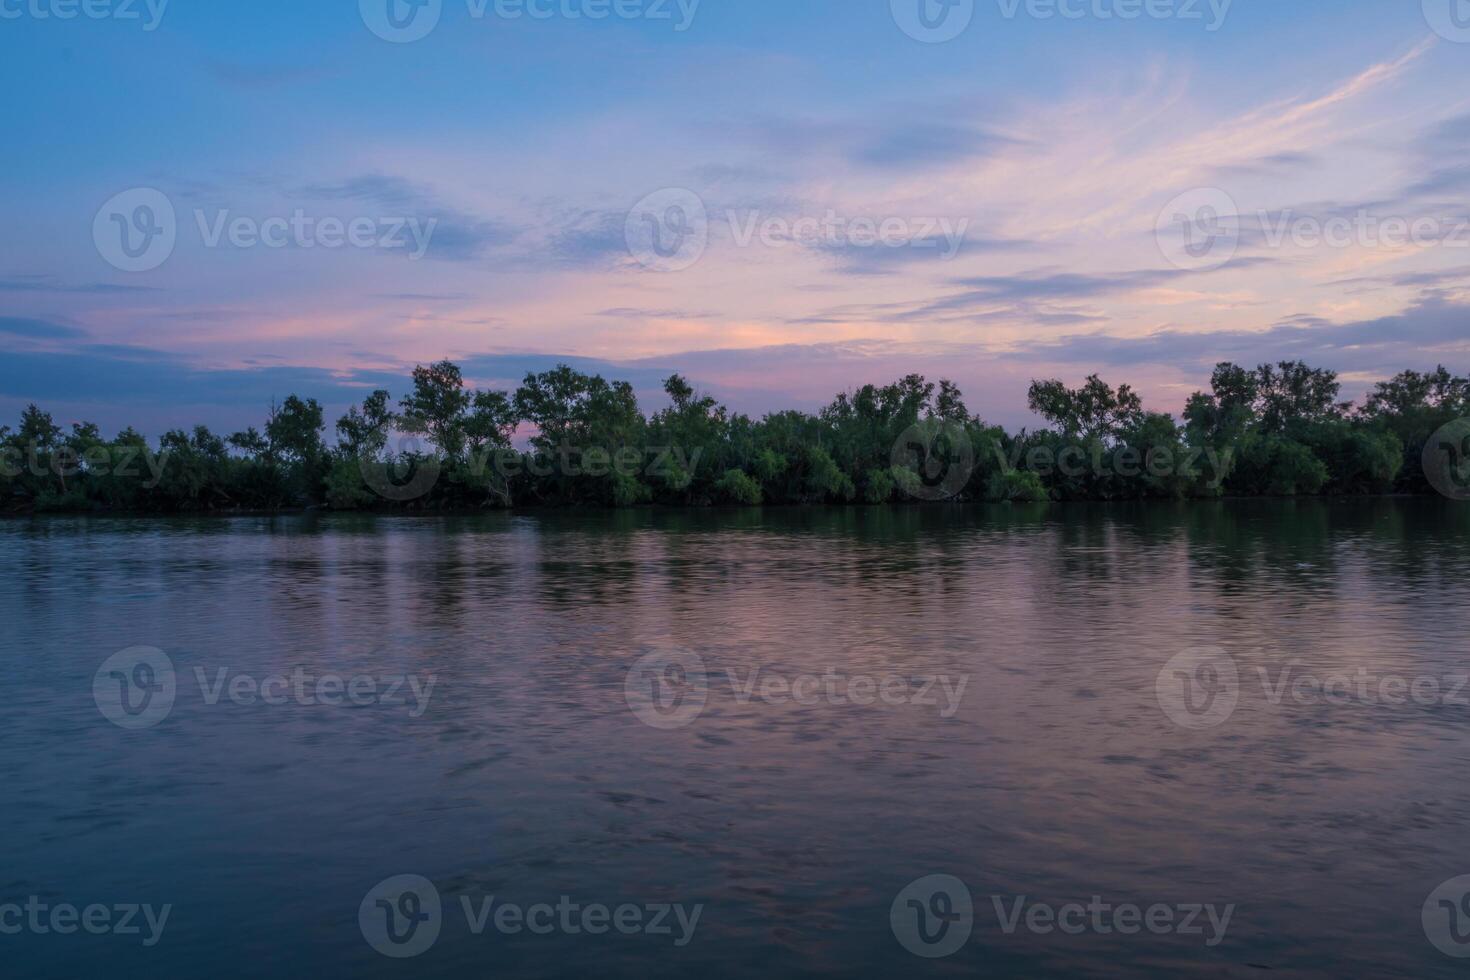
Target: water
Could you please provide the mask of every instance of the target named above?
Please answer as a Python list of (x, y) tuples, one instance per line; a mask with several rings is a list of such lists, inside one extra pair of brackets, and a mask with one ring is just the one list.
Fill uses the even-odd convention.
[[(58, 520), (0, 523), (0, 618), (8, 692), (0, 764), (5, 803), (0, 902), (172, 906), (158, 945), (141, 935), (0, 934), (0, 970), (6, 977), (329, 976), (1139, 976), (1458, 976), (1463, 966), (1432, 945), (1420, 911), (1437, 885), (1470, 871), (1470, 690), (1452, 691), (1470, 667), (1470, 509), (1438, 500), (1368, 500), (1071, 507), (610, 513), (430, 519), (310, 516), (197, 520)], [(635, 906), (648, 923), (661, 903), (703, 907), (687, 944), (670, 913), (670, 934), (473, 931), (463, 911), (494, 903)], [(1084, 904), (1234, 907), (1224, 935), (1083, 930), (1077, 935), (1000, 924), (1020, 906)], [(890, 906), (911, 882), (938, 873), (962, 880), (974, 898), (974, 932), (953, 956), (924, 960), (904, 949), (890, 923)], [(177, 671), (173, 707), (154, 727), (127, 731), (104, 718), (92, 686), (103, 660), (133, 646), (157, 647)], [(381, 880), (422, 875), (442, 898), (438, 940), (416, 959), (388, 959), (364, 938), (358, 907)], [(1169, 661), (1196, 646), (1223, 649), (1239, 674), (1230, 715), (1202, 694), (1173, 721)], [(708, 677), (702, 713), (690, 673), (646, 723), (629, 705), (627, 676), (642, 656), (678, 650), (698, 654)], [(328, 673), (380, 684), (355, 704), (249, 703), (248, 685), (301, 669), (307, 687)], [(1371, 677), (1370, 697), (1274, 686), (1287, 680)], [(839, 699), (896, 676), (914, 685), (865, 705)], [(1422, 684), (1402, 705), (1378, 698), (1384, 677)], [(956, 703), (914, 679), (966, 679)], [(380, 700), (395, 675), (421, 684), (415, 695)], [(220, 671), (246, 685), (238, 702), (218, 686)], [(1229, 697), (1217, 671), (1199, 691)], [(810, 675), (799, 700), (779, 688)]]

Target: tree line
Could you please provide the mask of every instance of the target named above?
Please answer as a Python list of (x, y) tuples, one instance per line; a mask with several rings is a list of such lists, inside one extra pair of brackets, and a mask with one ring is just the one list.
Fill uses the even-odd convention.
[[(1076, 389), (1054, 379), (1032, 382), (1028, 405), (1049, 427), (1012, 434), (971, 414), (955, 384), (914, 376), (842, 393), (816, 414), (782, 410), (757, 419), (734, 413), (675, 374), (663, 386), (670, 405), (648, 416), (641, 411), (631, 385), (563, 367), (528, 375), (516, 392), (471, 390), (457, 365), (446, 361), (414, 369), (411, 391), (394, 406), (389, 391), (376, 391), (336, 421), (329, 446), (322, 405), (293, 395), (271, 409), (263, 427), (221, 436), (203, 426), (166, 432), (154, 446), (130, 427), (108, 440), (91, 422), (64, 428), (33, 404), (14, 429), (0, 425), (0, 499), (6, 512), (183, 512), (309, 508), (424, 511), (545, 506), (864, 504), (950, 500), (1022, 501), (1163, 499), (1434, 492), (1421, 460), (1426, 443), (1445, 426), (1470, 416), (1470, 377), (1408, 371), (1377, 385), (1360, 406), (1341, 400), (1337, 374), (1298, 362), (1215, 368), (1210, 389), (1191, 396), (1181, 418), (1145, 410), (1136, 391), (1092, 376)], [(514, 449), (513, 439), (527, 432), (530, 445)]]

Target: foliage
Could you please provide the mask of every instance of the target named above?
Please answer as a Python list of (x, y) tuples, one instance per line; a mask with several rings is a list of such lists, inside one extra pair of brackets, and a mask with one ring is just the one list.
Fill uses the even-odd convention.
[[(1091, 376), (1077, 389), (1055, 380), (1033, 382), (1028, 401), (1051, 427), (1012, 435), (971, 415), (957, 386), (914, 375), (840, 394), (816, 414), (785, 410), (756, 419), (732, 412), (676, 374), (665, 382), (666, 407), (645, 417), (630, 385), (563, 367), (526, 377), (516, 392), (471, 389), (457, 365), (447, 361), (414, 369), (411, 392), (394, 409), (389, 391), (374, 391), (338, 419), (328, 448), (322, 405), (293, 395), (271, 408), (263, 426), (221, 437), (203, 426), (166, 432), (154, 446), (130, 428), (108, 440), (92, 423), (62, 425), (34, 404), (25, 409), (16, 428), (0, 427), (0, 500), (7, 511), (220, 511), (315, 507), (420, 511), (532, 505), (628, 507), (651, 503), (674, 505), (895, 504), (943, 499), (1009, 501), (1169, 499), (1231, 495), (1288, 495), (1430, 492), (1419, 457), (1430, 436), (1449, 422), (1470, 416), (1470, 381), (1445, 371), (1404, 372), (1376, 386), (1360, 408), (1342, 404), (1337, 375), (1292, 361), (1250, 369), (1226, 362), (1213, 371), (1210, 389), (1189, 398), (1182, 421), (1145, 409), (1134, 390)], [(433, 452), (394, 450), (397, 435), (424, 437)]]

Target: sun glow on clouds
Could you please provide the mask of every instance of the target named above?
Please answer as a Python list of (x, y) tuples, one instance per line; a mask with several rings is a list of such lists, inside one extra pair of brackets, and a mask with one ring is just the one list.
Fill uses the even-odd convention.
[[(1325, 366), (1362, 371), (1352, 356), (1332, 364), (1332, 327), (1407, 317), (1427, 325), (1414, 344), (1372, 354), (1388, 369), (1464, 354), (1445, 311), (1470, 277), (1470, 248), (1271, 245), (1259, 215), (1325, 216), (1366, 206), (1386, 217), (1444, 213), (1446, 197), (1413, 190), (1430, 174), (1446, 186), (1470, 151), (1470, 128), (1453, 125), (1470, 107), (1445, 101), (1442, 74), (1466, 53), (1424, 40), (1412, 23), (1369, 64), (1319, 57), (1249, 103), (1225, 97), (1247, 86), (1176, 51), (1133, 62), (1072, 66), (1067, 82), (995, 91), (959, 70), (916, 98), (896, 87), (888, 99), (833, 98), (803, 58), (766, 52), (747, 90), (648, 95), (602, 105), (590, 97), (557, 111), (517, 114), (514, 130), (486, 131), (484, 106), (403, 131), (337, 125), (251, 152), (230, 169), (156, 180), (178, 198), (186, 228), (195, 202), (225, 200), (237, 214), (270, 214), (298, 206), (340, 216), (402, 214), (436, 221), (436, 237), (421, 262), (379, 253), (252, 253), (184, 248), (136, 294), (40, 288), (41, 279), (10, 280), (28, 315), (63, 326), (5, 340), (38, 352), (66, 349), (65, 330), (83, 329), (98, 343), (163, 349), (196, 366), (238, 368), (273, 362), (345, 375), (397, 371), (443, 356), (538, 354), (681, 366), (748, 410), (822, 401), (838, 389), (916, 370), (970, 381), (978, 408), (1014, 396), (1030, 375), (1115, 372), (1175, 410), (1218, 358), (1272, 356), (1284, 325), (1315, 332)], [(1244, 222), (1240, 249), (1231, 265), (1198, 273), (1169, 266), (1153, 235), (1164, 202), (1194, 187), (1218, 187), (1234, 198)], [(660, 187), (687, 187), (703, 199), (711, 225), (707, 251), (683, 272), (649, 272), (630, 257), (623, 228), (629, 206)], [(842, 229), (835, 240), (764, 240), (750, 228), (832, 217)], [(854, 222), (899, 221), (911, 244), (894, 248), (855, 243)], [(704, 52), (705, 79), (712, 57), (735, 70), (741, 50)], [(0, 275), (61, 271), (18, 267), (12, 258)], [(1241, 63), (1260, 56), (1239, 40)]]
[[(1327, 248), (1297, 257), (1286, 250), (1243, 252), (1267, 259), (1257, 269), (1202, 274), (1174, 285), (1118, 286), (1087, 297), (1064, 294), (1019, 302), (977, 300), (939, 311), (932, 302), (963, 291), (952, 283), (970, 274), (1011, 275), (1050, 266), (1099, 275), (1161, 266), (1150, 232), (1161, 202), (1179, 189), (1221, 181), (1222, 173), (1275, 156), (1296, 172), (1271, 175), (1268, 197), (1254, 193), (1258, 180), (1236, 180), (1242, 212), (1279, 207), (1320, 194), (1320, 172), (1300, 162), (1331, 152), (1338, 160), (1355, 154), (1347, 143), (1364, 132), (1396, 127), (1395, 117), (1353, 116), (1360, 101), (1394, 83), (1431, 49), (1426, 43), (1395, 59), (1371, 67), (1318, 95), (1283, 101), (1224, 120), (1200, 119), (1168, 73), (1154, 72), (1147, 88), (1123, 103), (1087, 96), (1006, 124), (986, 153), (879, 187), (865, 173), (806, 175), (796, 160), (778, 198), (767, 207), (728, 190), (704, 191), (713, 227), (709, 251), (694, 268), (670, 275), (631, 270), (612, 242), (607, 262), (542, 275), (557, 282), (556, 295), (536, 305), (537, 320), (559, 324), (554, 333), (602, 353), (671, 354), (698, 344), (745, 348), (785, 342), (823, 343), (876, 335), (915, 340), (1003, 342), (1029, 335), (1065, 334), (1070, 327), (1047, 325), (1048, 317), (1102, 318), (1119, 328), (1156, 317), (1159, 306), (1193, 307), (1178, 314), (1209, 313), (1209, 327), (1262, 327), (1295, 311), (1341, 312), (1341, 302), (1312, 296), (1312, 274), (1337, 275), (1356, 262), (1402, 259)], [(970, 235), (1011, 243), (945, 262), (935, 256), (861, 274), (839, 273), (830, 254), (798, 244), (740, 246), (732, 230), (752, 215), (829, 214), (883, 217), (969, 219)], [(615, 323), (589, 322), (586, 312), (622, 292), (630, 310), (648, 301), (627, 289), (630, 277), (667, 307), (691, 306), (718, 313), (693, 319), (620, 317)], [(1379, 184), (1393, 176), (1373, 147), (1351, 163), (1364, 187)], [(811, 281), (834, 284), (832, 293), (800, 290)], [(1386, 295), (1376, 313), (1388, 313), (1403, 301)], [(1275, 261), (1295, 264), (1287, 276), (1269, 267)], [(689, 150), (688, 169), (696, 169), (700, 148)]]

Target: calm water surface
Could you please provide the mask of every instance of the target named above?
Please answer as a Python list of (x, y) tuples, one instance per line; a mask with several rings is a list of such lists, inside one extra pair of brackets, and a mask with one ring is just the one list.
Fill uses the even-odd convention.
[[(1465, 969), (1427, 939), (1420, 907), (1444, 880), (1470, 873), (1470, 690), (1448, 696), (1470, 661), (1470, 509), (1435, 500), (1066, 507), (595, 514), (422, 519), (317, 516), (202, 520), (58, 520), (0, 523), (0, 659), (6, 669), (0, 902), (172, 904), (162, 942), (146, 950), (137, 936), (0, 935), (0, 972), (8, 977), (483, 976), (987, 976), (1452, 977)], [(497, 903), (702, 904), (692, 942), (652, 935), (472, 934), (460, 905), (494, 896)], [(1226, 936), (1067, 934), (1002, 929), (992, 901), (1235, 905)], [(307, 675), (436, 678), (426, 703), (335, 705), (210, 700), (196, 676), (264, 679), (300, 669)], [(932, 961), (907, 953), (890, 926), (890, 905), (909, 883), (934, 873), (957, 876), (975, 897), (974, 933), (958, 954)], [(416, 960), (377, 954), (359, 928), (359, 904), (380, 880), (405, 873), (431, 880), (445, 903), (439, 940)], [(155, 728), (125, 731), (102, 716), (92, 687), (103, 660), (131, 646), (158, 647), (178, 670), (174, 707)], [(1161, 705), (1156, 681), (1174, 656), (1194, 647), (1221, 648), (1239, 665), (1234, 712), (1211, 729), (1182, 727)], [(630, 666), (658, 651), (697, 652), (711, 677), (703, 711), (681, 728), (645, 725), (625, 697)], [(746, 695), (727, 678), (967, 678), (955, 711), (936, 705)], [(1374, 696), (1271, 693), (1279, 678), (1356, 676), (1442, 682), (1444, 696), (1390, 704)]]

